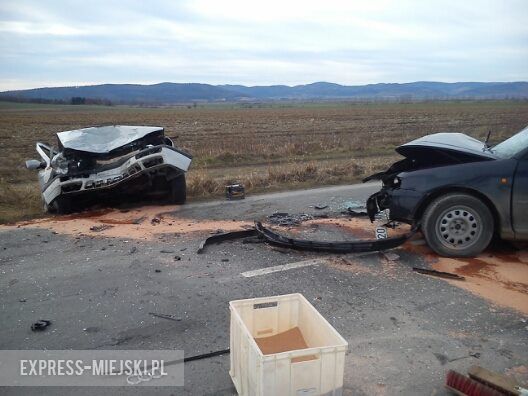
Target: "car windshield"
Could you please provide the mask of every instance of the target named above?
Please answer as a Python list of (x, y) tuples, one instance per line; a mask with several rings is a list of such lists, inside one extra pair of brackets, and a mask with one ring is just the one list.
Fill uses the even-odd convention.
[(511, 158), (522, 151), (528, 147), (528, 126), (526, 128), (504, 141), (492, 147), (491, 151), (498, 156), (502, 158)]

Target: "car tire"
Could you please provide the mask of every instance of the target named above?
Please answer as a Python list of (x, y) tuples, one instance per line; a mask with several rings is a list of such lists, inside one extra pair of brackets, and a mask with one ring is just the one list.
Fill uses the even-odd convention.
[(59, 196), (52, 202), (48, 209), (50, 211), (57, 214), (68, 214), (72, 212), (73, 210), (73, 206), (71, 200), (71, 199)]
[(452, 257), (474, 257), (484, 250), (489, 244), (493, 236), (494, 230), (494, 221), (491, 211), (484, 202), (476, 197), (462, 193), (451, 193), (439, 197), (429, 204), (423, 215), (421, 228), (429, 247), (441, 256)]
[(170, 191), (169, 189), (170, 199), (171, 203), (178, 204), (184, 204), (186, 201), (186, 181), (185, 174), (181, 174), (175, 178), (170, 181)]

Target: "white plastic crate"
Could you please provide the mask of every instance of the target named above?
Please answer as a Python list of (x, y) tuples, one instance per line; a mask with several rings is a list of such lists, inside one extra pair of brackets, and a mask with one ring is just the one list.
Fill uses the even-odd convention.
[[(231, 321), (230, 326), (230, 375), (240, 396), (304, 396), (327, 395), (340, 396), (342, 392), (345, 355), (349, 344), (300, 293), (279, 296), (232, 301), (230, 303)], [(254, 338), (273, 336), (296, 327), (300, 329), (308, 348), (266, 355), (262, 353)]]

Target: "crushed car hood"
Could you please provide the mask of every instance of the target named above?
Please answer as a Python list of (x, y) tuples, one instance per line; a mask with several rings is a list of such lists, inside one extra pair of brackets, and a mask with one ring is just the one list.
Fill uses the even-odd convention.
[(154, 126), (134, 126), (115, 125), (111, 126), (92, 127), (56, 133), (61, 146), (65, 149), (97, 154), (105, 154), (130, 143), (156, 132), (163, 132), (163, 128)]
[(396, 150), (398, 153), (406, 157), (428, 156), (432, 153), (442, 151), (446, 155), (456, 156), (461, 154), (464, 157), (480, 157), (484, 159), (496, 159), (497, 157), (489, 151), (483, 151), (484, 143), (467, 135), (460, 133), (436, 133), (419, 138), (399, 146)]
[(459, 164), (471, 162), (493, 160), (498, 159), (498, 157), (488, 150), (483, 151), (484, 143), (478, 140), (461, 133), (436, 133), (419, 138), (404, 144), (396, 148), (396, 151), (406, 158), (392, 164), (387, 170), (371, 175), (363, 179), (363, 182), (374, 180), (381, 180), (385, 183), (389, 183), (394, 176), (401, 172), (408, 172), (428, 168)]

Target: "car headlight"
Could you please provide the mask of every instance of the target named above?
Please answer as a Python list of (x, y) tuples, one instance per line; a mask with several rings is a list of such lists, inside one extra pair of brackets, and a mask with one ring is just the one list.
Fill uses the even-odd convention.
[(397, 175), (395, 178), (394, 176), (393, 184), (394, 186), (398, 186), (398, 188), (401, 184), (401, 180)]

